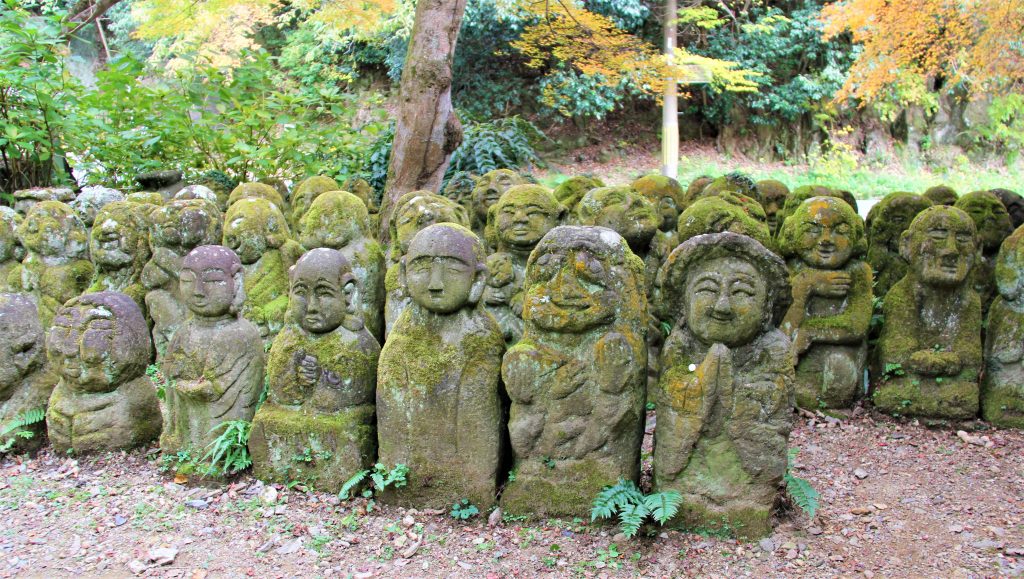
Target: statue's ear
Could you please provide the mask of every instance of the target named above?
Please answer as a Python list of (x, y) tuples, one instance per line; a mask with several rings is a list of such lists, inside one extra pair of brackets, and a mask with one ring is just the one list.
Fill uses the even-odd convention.
[(480, 300), (484, 291), (488, 274), (486, 267), (482, 267), (476, 271), (474, 280), (469, 293), (468, 302), (471, 306), (475, 306)]
[(234, 293), (234, 298), (229, 312), (234, 315), (240, 315), (245, 301), (244, 276), (244, 271), (240, 266), (233, 275)]
[(403, 295), (408, 295), (407, 279), (406, 264), (406, 257), (402, 256), (398, 263), (399, 272), (398, 270), (398, 284), (399, 288), (401, 288)]
[(354, 315), (358, 313), (360, 300), (360, 291), (358, 285), (353, 277), (348, 277), (347, 281), (345, 281), (342, 289), (346, 305), (346, 312), (349, 314)]
[(901, 234), (899, 248), (900, 256), (909, 263), (911, 258), (911, 231), (908, 229)]

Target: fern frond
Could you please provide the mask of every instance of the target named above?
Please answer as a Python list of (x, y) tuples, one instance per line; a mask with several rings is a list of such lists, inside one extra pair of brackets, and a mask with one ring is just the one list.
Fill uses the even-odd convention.
[(784, 478), (786, 485), (787, 491), (793, 500), (809, 517), (813, 519), (819, 506), (820, 493), (806, 480), (793, 475), (787, 472)]
[(664, 491), (649, 495), (644, 497), (644, 503), (649, 510), (651, 515), (659, 524), (663, 525), (673, 518), (677, 513), (682, 501), (682, 497), (680, 493), (676, 491)]
[(624, 506), (619, 512), (620, 530), (628, 539), (636, 535), (649, 513), (647, 506), (642, 502), (638, 504), (631, 504)]
[(369, 470), (360, 470), (343, 484), (339, 493), (339, 498), (342, 500), (346, 500), (351, 499), (350, 492), (365, 479), (370, 472)]

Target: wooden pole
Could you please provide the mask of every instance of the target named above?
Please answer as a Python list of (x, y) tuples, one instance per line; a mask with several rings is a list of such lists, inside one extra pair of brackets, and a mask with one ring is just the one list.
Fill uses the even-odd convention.
[[(662, 174), (674, 179), (678, 177), (679, 143), (677, 85), (676, 79), (670, 71), (666, 80), (663, 99), (662, 142)], [(677, 19), (677, 0), (666, 0), (665, 6), (663, 35), (665, 55), (671, 70), (677, 39), (676, 23)]]

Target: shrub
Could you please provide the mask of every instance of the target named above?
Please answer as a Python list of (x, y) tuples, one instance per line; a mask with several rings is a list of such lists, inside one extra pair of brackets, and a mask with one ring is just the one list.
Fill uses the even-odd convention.
[(677, 514), (682, 501), (681, 495), (675, 491), (666, 491), (644, 495), (632, 481), (620, 480), (616, 485), (607, 487), (598, 494), (593, 503), (591, 514), (593, 520), (618, 517), (621, 532), (628, 538), (634, 536), (649, 516), (663, 526)]

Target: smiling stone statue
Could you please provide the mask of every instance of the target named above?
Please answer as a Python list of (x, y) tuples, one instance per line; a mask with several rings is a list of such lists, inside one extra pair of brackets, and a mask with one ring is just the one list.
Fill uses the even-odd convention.
[[(59, 378), (51, 364), (47, 360), (44, 329), (40, 323), (36, 303), (29, 295), (0, 293), (0, 424), (8, 425), (29, 411), (45, 411), (51, 393)], [(38, 422), (0, 437), (0, 444), (11, 444), (11, 452), (35, 451), (45, 443), (44, 423)], [(17, 431), (26, 431), (33, 436), (26, 438), (16, 435)]]

